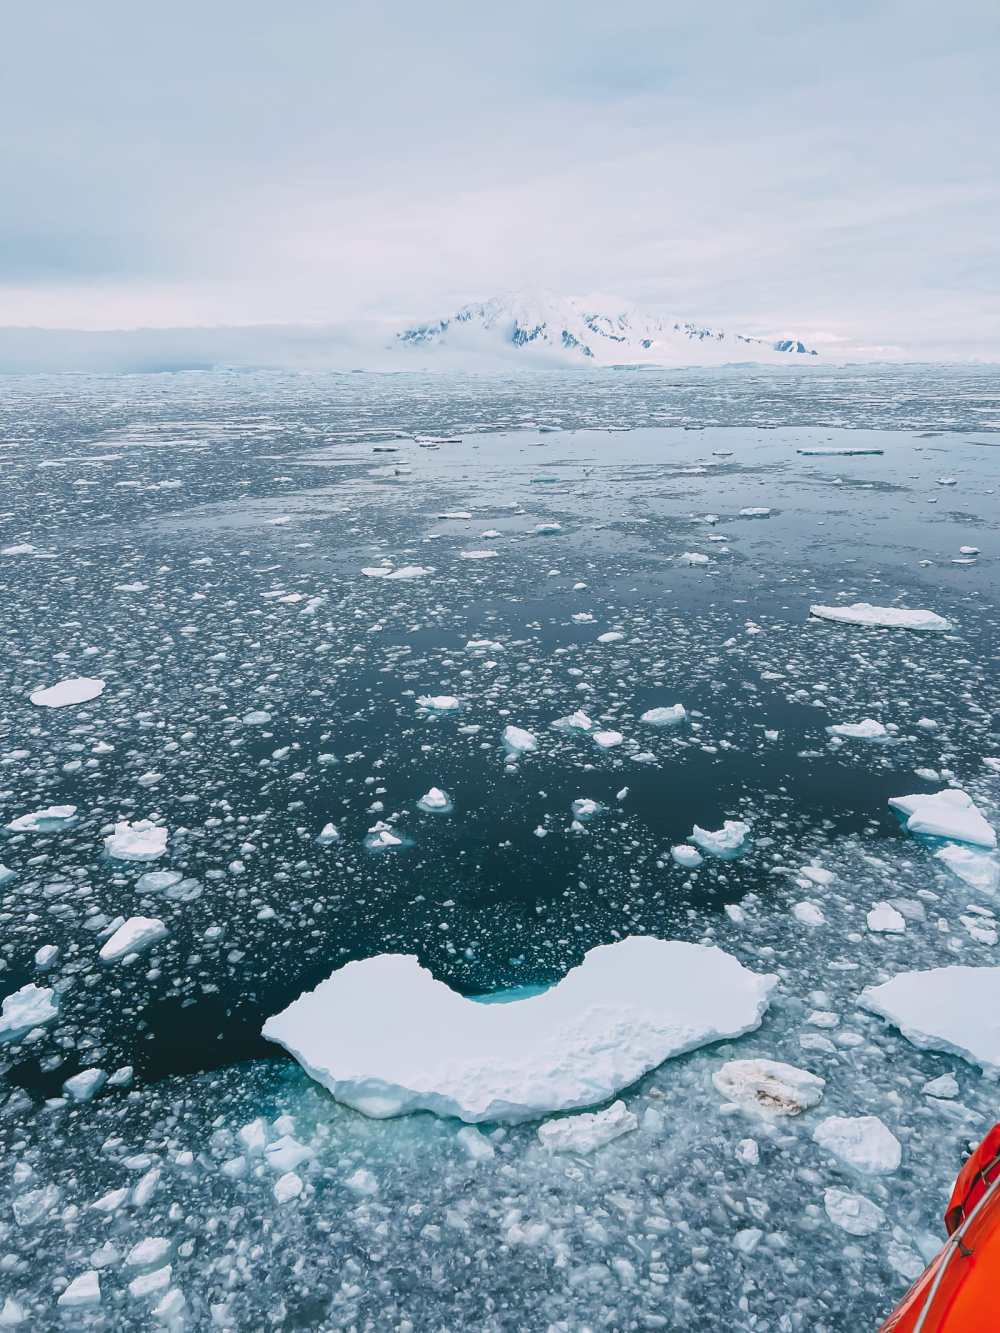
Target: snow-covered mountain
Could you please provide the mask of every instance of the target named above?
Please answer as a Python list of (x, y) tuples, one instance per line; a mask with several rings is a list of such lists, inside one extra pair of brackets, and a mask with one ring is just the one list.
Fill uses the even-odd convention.
[(772, 364), (802, 364), (818, 355), (795, 337), (771, 341), (644, 314), (632, 306), (545, 295), (498, 297), (463, 307), (450, 316), (402, 330), (397, 336), (397, 344), (413, 353), (431, 354), (418, 359), (425, 366), (440, 360), (455, 361), (516, 358), (523, 363), (588, 366), (607, 365), (691, 366), (757, 362)]

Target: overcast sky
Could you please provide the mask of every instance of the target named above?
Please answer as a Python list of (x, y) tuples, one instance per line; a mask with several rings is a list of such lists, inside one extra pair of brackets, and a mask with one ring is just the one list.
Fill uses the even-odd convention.
[(1000, 356), (1000, 3), (996, 0), (833, 0), (718, 0), (713, 4), (442, 0), (177, 0), (156, 6), (128, 0), (53, 0), (7, 7), (0, 60), (0, 323), (93, 327), (435, 317), (470, 299), (539, 286), (564, 294), (612, 293), (651, 310), (757, 334), (794, 334), (835, 349), (895, 347), (910, 355)]

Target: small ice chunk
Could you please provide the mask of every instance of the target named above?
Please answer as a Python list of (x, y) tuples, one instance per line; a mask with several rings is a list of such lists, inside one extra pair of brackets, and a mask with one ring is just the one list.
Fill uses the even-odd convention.
[(495, 1148), (488, 1138), (472, 1125), (467, 1125), (456, 1133), (456, 1139), (471, 1161), (483, 1161), (493, 1159), (495, 1155)]
[(442, 695), (432, 696), (424, 695), (417, 698), (416, 702), (419, 707), (431, 712), (449, 712), (458, 710), (461, 706), (460, 701), (456, 696)]
[(140, 876), (136, 882), (136, 893), (158, 893), (168, 889), (181, 882), (183, 876), (181, 872), (175, 871), (155, 871), (147, 872)]
[(75, 805), (55, 805), (17, 817), (5, 826), (9, 832), (36, 832), (41, 833), (57, 831), (75, 821), (77, 808)]
[(97, 678), (73, 677), (59, 682), (52, 686), (35, 690), (29, 696), (31, 703), (39, 707), (56, 708), (80, 704), (97, 698), (105, 688), (105, 681)]
[(873, 627), (906, 629), (920, 631), (946, 631), (952, 628), (948, 620), (928, 610), (912, 610), (894, 607), (881, 607), (862, 602), (847, 606), (836, 606), (812, 605), (809, 612), (813, 617), (839, 623)]
[(826, 920), (824, 913), (818, 905), (808, 900), (803, 900), (793, 905), (792, 910), (793, 917), (802, 924), (813, 926), (819, 926), (825, 924)]
[(624, 739), (623, 734), (614, 730), (599, 730), (592, 733), (592, 739), (597, 746), (602, 749), (608, 749), (616, 747), (622, 743)]
[(316, 838), (316, 843), (321, 846), (325, 846), (335, 842), (339, 841), (340, 837), (339, 831), (331, 821), (325, 824)]
[(921, 1091), (926, 1096), (949, 1100), (958, 1097), (960, 1089), (957, 1080), (953, 1074), (949, 1072), (929, 1081), (923, 1085)]
[(580, 1114), (546, 1122), (539, 1127), (537, 1135), (542, 1146), (553, 1152), (569, 1152), (588, 1154), (625, 1134), (638, 1129), (638, 1119), (620, 1099), (603, 1111)]
[(846, 1164), (865, 1174), (887, 1174), (898, 1169), (901, 1159), (901, 1146), (899, 1141), (879, 1117), (868, 1115), (855, 1117), (832, 1116), (823, 1120), (812, 1133), (814, 1141)]
[(553, 728), (564, 731), (570, 731), (591, 732), (594, 728), (594, 722), (583, 712), (578, 710), (570, 715), (555, 720), (550, 724)]
[(137, 916), (128, 919), (104, 944), (100, 950), (99, 956), (103, 962), (116, 962), (132, 954), (138, 953), (161, 941), (169, 935), (168, 929), (160, 919)]
[(575, 819), (585, 822), (594, 818), (604, 811), (604, 806), (590, 798), (577, 798), (571, 802), (571, 810)]
[(704, 566), (709, 564), (710, 560), (709, 556), (703, 553), (697, 552), (684, 552), (676, 557), (679, 564), (690, 566)]
[(718, 857), (731, 858), (744, 850), (750, 830), (748, 825), (742, 821), (726, 820), (721, 830), (713, 831), (707, 830), (695, 825), (690, 840), (707, 854)]
[(849, 739), (876, 740), (884, 739), (888, 734), (886, 727), (876, 720), (868, 718), (858, 723), (846, 723), (834, 724), (827, 727), (827, 732), (832, 735)]
[(597, 637), (597, 643), (609, 644), (622, 641), (625, 637), (624, 633), (617, 631), (609, 631), (602, 634)]
[(58, 1299), (58, 1305), (64, 1308), (76, 1309), (99, 1305), (101, 1301), (101, 1294), (99, 1274), (96, 1270), (92, 1269), (81, 1274), (70, 1282)]
[(745, 1165), (754, 1166), (759, 1164), (760, 1155), (758, 1141), (752, 1138), (744, 1138), (737, 1143), (736, 1158)]
[(74, 1101), (79, 1102), (87, 1102), (91, 1100), (107, 1081), (108, 1075), (104, 1070), (97, 1068), (89, 1068), (65, 1080), (62, 1086), (64, 1093)]
[(686, 868), (695, 868), (702, 864), (704, 858), (697, 848), (689, 844), (679, 844), (671, 847), (670, 855), (676, 863)]
[(687, 715), (686, 710), (683, 704), (678, 703), (673, 705), (653, 708), (642, 713), (639, 720), (645, 724), (657, 727), (673, 726), (683, 721)]
[(957, 877), (975, 890), (991, 894), (1000, 894), (1000, 859), (997, 855), (974, 850), (970, 847), (947, 842), (934, 853), (936, 859), (940, 861)]
[(276, 1200), (279, 1204), (284, 1204), (300, 1196), (304, 1188), (304, 1183), (300, 1176), (294, 1171), (287, 1171), (278, 1178), (273, 1187), (273, 1193)]
[(950, 1052), (980, 1066), (987, 1075), (1000, 1076), (1000, 1023), (996, 1020), (1000, 1009), (1000, 967), (974, 967), (955, 965), (932, 969), (901, 972), (884, 984), (866, 988), (859, 997), (860, 1006), (880, 1015), (897, 1027), (906, 1038), (919, 1048)]
[(882, 1209), (864, 1196), (837, 1188), (831, 1187), (824, 1191), (824, 1208), (831, 1222), (853, 1236), (863, 1236), (871, 1234), (880, 1229), (885, 1223), (885, 1215)]
[(930, 794), (914, 794), (889, 799), (889, 806), (905, 815), (905, 828), (914, 834), (948, 839), (993, 849), (997, 847), (997, 835), (967, 793), (957, 788), (947, 788), (939, 792)]
[(39, 987), (31, 982), (4, 998), (0, 1015), (0, 1042), (13, 1040), (34, 1028), (42, 1026), (56, 1017), (58, 1012), (58, 1000), (54, 991), (47, 987)]
[(870, 909), (866, 918), (868, 930), (877, 933), (901, 934), (905, 932), (906, 924), (904, 917), (890, 904), (886, 902), (879, 902)]
[(147, 1237), (132, 1246), (125, 1259), (124, 1263), (127, 1268), (153, 1268), (161, 1265), (170, 1252), (172, 1245), (171, 1241), (165, 1237)]
[(347, 1188), (354, 1194), (365, 1197), (371, 1197), (378, 1193), (379, 1189), (378, 1181), (372, 1172), (365, 1168), (358, 1168), (344, 1182)]
[(507, 725), (502, 735), (503, 743), (508, 752), (513, 755), (531, 752), (538, 749), (538, 742), (536, 736), (530, 732), (514, 725)]
[(739, 510), (739, 516), (744, 517), (760, 517), (769, 516), (772, 511), (769, 507), (755, 506), (750, 507), (744, 507)]
[(154, 860), (166, 853), (168, 833), (167, 829), (147, 819), (142, 819), (135, 822), (119, 821), (115, 824), (114, 833), (104, 839), (106, 854), (115, 859), (133, 861), (149, 861)]
[(451, 799), (445, 791), (436, 787), (432, 787), (418, 800), (417, 804), (420, 809), (427, 813), (450, 813), (454, 808)]
[(768, 1116), (794, 1116), (817, 1105), (822, 1098), (826, 1080), (809, 1072), (782, 1062), (765, 1059), (747, 1059), (726, 1062), (712, 1076), (715, 1087), (727, 1099), (741, 1106), (758, 1111)]
[(273, 1170), (281, 1172), (291, 1171), (313, 1156), (310, 1149), (286, 1133), (265, 1148), (264, 1155), (267, 1165)]

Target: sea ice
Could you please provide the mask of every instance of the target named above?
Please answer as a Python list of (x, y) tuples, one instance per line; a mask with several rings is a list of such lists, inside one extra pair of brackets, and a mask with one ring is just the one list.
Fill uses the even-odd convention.
[(1000, 859), (997, 855), (974, 850), (970, 847), (947, 842), (934, 853), (936, 859), (940, 861), (955, 875), (965, 883), (976, 890), (996, 895), (1000, 889)]
[(638, 1119), (622, 1100), (618, 1100), (605, 1110), (593, 1113), (584, 1113), (545, 1122), (538, 1128), (537, 1135), (543, 1147), (554, 1152), (569, 1152), (588, 1154), (625, 1134), (638, 1129)]
[(453, 804), (449, 796), (441, 789), (432, 786), (417, 802), (418, 807), (426, 813), (448, 813), (452, 811)]
[(899, 1140), (877, 1116), (833, 1117), (823, 1119), (813, 1132), (813, 1139), (818, 1145), (858, 1171), (867, 1174), (887, 1174), (898, 1169), (901, 1159), (901, 1146)]
[(105, 681), (97, 678), (75, 677), (63, 680), (50, 687), (37, 689), (29, 695), (30, 701), (38, 707), (55, 708), (85, 703), (96, 698), (105, 690)]
[(817, 1105), (822, 1098), (825, 1085), (824, 1079), (809, 1072), (782, 1062), (765, 1059), (745, 1059), (725, 1062), (712, 1076), (715, 1087), (729, 1101), (770, 1116), (794, 1116)]
[(72, 1309), (98, 1305), (101, 1301), (99, 1273), (92, 1269), (81, 1274), (71, 1281), (60, 1296), (57, 1303), (62, 1307)]
[(710, 558), (706, 554), (697, 552), (684, 552), (676, 557), (679, 563), (688, 566), (703, 566), (709, 564)]
[(812, 605), (809, 613), (816, 618), (842, 623), (873, 627), (933, 631), (945, 631), (951, 628), (949, 621), (933, 612), (925, 610), (914, 610), (892, 607), (880, 607), (862, 601), (848, 606), (834, 606)]
[(670, 706), (658, 707), (648, 710), (641, 715), (639, 720), (643, 723), (657, 727), (673, 726), (684, 720), (687, 714), (683, 704), (675, 704)]
[(776, 978), (753, 973), (718, 948), (644, 936), (594, 948), (556, 985), (536, 996), (503, 1004), (483, 1004), (466, 999), (438, 981), (411, 956), (387, 954), (348, 964), (264, 1023), (264, 1035), (288, 1048), (309, 1074), (343, 1102), (371, 1116), (384, 1117), (424, 1109), (469, 1121), (522, 1121), (602, 1102), (666, 1059), (723, 1037), (739, 1035), (758, 1027)]
[(507, 725), (502, 735), (503, 744), (510, 754), (515, 755), (535, 751), (538, 747), (537, 738), (530, 732), (514, 725)]
[(602, 749), (608, 749), (613, 748), (619, 745), (623, 742), (624, 738), (623, 734), (614, 730), (599, 730), (592, 733), (592, 739), (597, 746)]
[(145, 819), (132, 823), (120, 820), (115, 824), (114, 833), (104, 839), (106, 853), (114, 859), (143, 862), (155, 860), (165, 853), (167, 846), (168, 830)]
[(866, 918), (868, 930), (877, 933), (900, 934), (905, 933), (906, 925), (904, 917), (890, 903), (881, 902), (874, 905), (868, 913)]
[(7, 830), (11, 832), (37, 832), (41, 833), (57, 831), (75, 821), (77, 807), (73, 805), (57, 805), (20, 816), (6, 825)]
[(750, 830), (747, 824), (741, 821), (725, 820), (721, 830), (713, 831), (707, 830), (695, 825), (690, 840), (704, 852), (710, 855), (723, 858), (732, 858), (744, 849)]
[(888, 734), (886, 727), (875, 719), (865, 719), (858, 723), (847, 723), (835, 724), (827, 727), (828, 734), (850, 739), (873, 740), (879, 740), (885, 738)]
[(0, 1041), (9, 1041), (34, 1028), (42, 1026), (57, 1016), (58, 1001), (54, 991), (47, 987), (39, 987), (31, 982), (4, 998), (0, 1015)]
[(1000, 967), (974, 967), (955, 965), (932, 969), (902, 972), (883, 984), (866, 988), (858, 999), (862, 1007), (882, 1016), (898, 1028), (907, 1039), (920, 1048), (950, 1052), (980, 1066), (990, 1076), (1000, 1076)]
[(997, 835), (967, 793), (957, 788), (947, 788), (937, 793), (912, 795), (890, 798), (888, 805), (906, 815), (905, 826), (909, 832), (920, 835), (951, 839), (989, 848), (997, 848)]
[(824, 1191), (824, 1208), (831, 1222), (853, 1236), (863, 1236), (871, 1234), (880, 1229), (885, 1223), (885, 1214), (881, 1208), (863, 1196), (852, 1192), (833, 1187)]
[(445, 712), (456, 711), (461, 707), (458, 697), (446, 695), (430, 696), (418, 696), (416, 701), (418, 706), (432, 712)]
[(130, 918), (112, 934), (100, 949), (99, 956), (103, 962), (116, 962), (128, 956), (145, 950), (169, 935), (169, 931), (160, 919), (137, 916)]
[(696, 847), (689, 844), (679, 844), (671, 847), (671, 855), (676, 863), (686, 868), (695, 868), (703, 863), (703, 857)]

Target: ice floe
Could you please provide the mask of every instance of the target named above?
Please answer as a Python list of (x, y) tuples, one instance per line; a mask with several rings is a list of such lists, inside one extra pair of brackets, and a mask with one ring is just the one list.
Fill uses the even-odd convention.
[(745, 1059), (725, 1062), (711, 1077), (715, 1087), (730, 1103), (771, 1116), (794, 1116), (817, 1105), (824, 1095), (825, 1079), (787, 1063), (766, 1059)]
[(97, 698), (105, 689), (105, 681), (98, 678), (74, 677), (63, 680), (52, 686), (35, 690), (29, 696), (31, 703), (39, 707), (56, 708), (80, 704)]
[(934, 794), (919, 794), (890, 798), (889, 805), (905, 816), (905, 828), (913, 834), (948, 839), (993, 849), (997, 847), (997, 835), (968, 794), (957, 788), (948, 788)]
[(1000, 967), (975, 967), (954, 965), (933, 969), (902, 972), (883, 984), (865, 988), (859, 998), (859, 1005), (887, 1019), (916, 1047), (952, 1053), (980, 1066), (986, 1074), (1000, 1077)]
[(517, 755), (534, 751), (538, 749), (538, 742), (536, 736), (532, 733), (515, 725), (509, 724), (505, 728), (502, 735), (502, 741), (509, 754)]
[(385, 1117), (423, 1109), (473, 1122), (531, 1120), (553, 1111), (581, 1108), (604, 1101), (668, 1058), (721, 1038), (740, 1035), (758, 1026), (777, 978), (751, 972), (731, 956), (714, 947), (640, 936), (595, 948), (556, 985), (541, 994), (504, 1004), (482, 1004), (465, 998), (438, 981), (411, 956), (387, 954), (348, 964), (265, 1023), (263, 1033), (289, 1050), (309, 1074), (343, 1102), (371, 1116)]
[(59, 831), (75, 822), (77, 809), (76, 805), (58, 805), (49, 807), (17, 817), (5, 826), (9, 832), (24, 832), (43, 833)]
[(449, 813), (454, 809), (453, 804), (448, 794), (438, 787), (431, 787), (417, 802), (418, 807), (426, 813)]
[(831, 1222), (851, 1235), (858, 1236), (871, 1235), (885, 1225), (885, 1213), (880, 1207), (862, 1195), (830, 1186), (824, 1192), (824, 1208)]
[(104, 843), (107, 856), (120, 860), (146, 862), (157, 859), (165, 853), (167, 848), (168, 830), (146, 819), (134, 822), (118, 821), (115, 825), (113, 833), (105, 837)]
[(53, 989), (46, 987), (39, 987), (32, 983), (28, 983), (4, 999), (0, 1016), (0, 1041), (8, 1041), (16, 1038), (23, 1033), (44, 1025), (56, 1017), (58, 1013), (58, 1000)]
[(954, 843), (946, 843), (934, 853), (936, 859), (942, 862), (955, 876), (974, 889), (991, 894), (1000, 893), (1000, 859), (997, 855), (975, 850), (970, 847)]
[(741, 853), (745, 848), (750, 830), (748, 825), (742, 821), (726, 820), (720, 830), (713, 831), (704, 829), (695, 824), (691, 836), (691, 842), (707, 854), (724, 859), (733, 857)]
[(889, 733), (884, 725), (873, 719), (865, 719), (858, 723), (848, 723), (834, 724), (827, 727), (828, 734), (849, 739), (874, 740), (880, 740), (886, 738)]
[(684, 705), (680, 704), (653, 708), (642, 713), (639, 720), (643, 723), (656, 727), (664, 727), (676, 725), (685, 719), (687, 715)]
[(936, 613), (926, 610), (912, 610), (894, 607), (882, 607), (863, 602), (845, 606), (826, 606), (817, 604), (810, 606), (810, 614), (815, 618), (841, 623), (864, 626), (925, 631), (948, 631), (951, 627), (950, 622)]
[(830, 1116), (819, 1123), (812, 1134), (817, 1144), (854, 1169), (865, 1174), (886, 1174), (896, 1171), (901, 1163), (901, 1143), (882, 1120), (875, 1116), (867, 1115), (854, 1117)]
[(145, 950), (170, 935), (168, 929), (161, 919), (136, 916), (128, 919), (107, 939), (100, 950), (100, 957), (103, 962), (116, 962)]
[(541, 1145), (550, 1151), (588, 1154), (624, 1135), (639, 1129), (638, 1117), (620, 1099), (603, 1111), (575, 1115), (547, 1121), (538, 1128), (537, 1135)]

